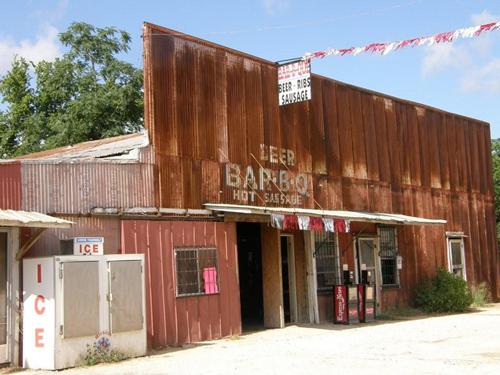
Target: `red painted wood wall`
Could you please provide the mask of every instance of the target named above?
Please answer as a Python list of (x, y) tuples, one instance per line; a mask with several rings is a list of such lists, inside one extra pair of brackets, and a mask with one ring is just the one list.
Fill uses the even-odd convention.
[(6, 209), (21, 210), (21, 166), (19, 162), (9, 163), (0, 163), (0, 209)]
[[(240, 305), (236, 240), (236, 229), (234, 223), (209, 222), (175, 222), (136, 220), (124, 220), (121, 225), (122, 241), (122, 252), (127, 253), (144, 253), (146, 266), (147, 317), (148, 337), (148, 344), (154, 348), (159, 348), (167, 345), (172, 346), (241, 334)], [(220, 293), (213, 295), (176, 298), (174, 250), (177, 246), (182, 247), (191, 246), (218, 247), (218, 269)]]

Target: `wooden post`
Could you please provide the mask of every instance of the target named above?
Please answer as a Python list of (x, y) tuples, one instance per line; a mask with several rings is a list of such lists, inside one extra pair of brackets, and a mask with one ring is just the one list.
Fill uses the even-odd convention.
[(281, 258), (280, 247), (280, 232), (277, 230), (266, 225), (261, 225), (262, 257), (263, 283), (264, 324), (265, 328), (281, 328), (285, 326), (284, 318), (282, 280)]

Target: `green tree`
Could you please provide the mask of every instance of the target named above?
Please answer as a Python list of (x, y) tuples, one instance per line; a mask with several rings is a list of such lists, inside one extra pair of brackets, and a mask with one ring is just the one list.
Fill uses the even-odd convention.
[(128, 52), (131, 39), (129, 34), (112, 27), (100, 28), (84, 23), (73, 23), (67, 30), (59, 35), (60, 42), (67, 48), (67, 52), (61, 57), (52, 62), (43, 61), (36, 64), (19, 57), (15, 58), (10, 71), (0, 79), (0, 96), (4, 109), (0, 111), (0, 157), (9, 157), (71, 144), (134, 132), (143, 128), (143, 76), (141, 70), (119, 59), (117, 55)]

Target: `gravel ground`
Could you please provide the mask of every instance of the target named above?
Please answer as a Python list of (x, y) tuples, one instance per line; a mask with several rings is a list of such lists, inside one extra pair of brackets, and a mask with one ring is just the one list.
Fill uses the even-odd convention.
[[(349, 327), (330, 324), (317, 326), (290, 326), (284, 329), (267, 330), (249, 334), (240, 337), (202, 343), (179, 349), (171, 349), (151, 356), (129, 360), (121, 363), (66, 370), (58, 373), (62, 375), (97, 374), (167, 374), (171, 375), (192, 374), (276, 374), (285, 375), (302, 374), (330, 374), (345, 372), (351, 374), (367, 374), (374, 373), (385, 374), (500, 374), (500, 304), (495, 304), (479, 312), (408, 320), (386, 321)], [(23, 371), (22, 374), (54, 374), (54, 372)]]

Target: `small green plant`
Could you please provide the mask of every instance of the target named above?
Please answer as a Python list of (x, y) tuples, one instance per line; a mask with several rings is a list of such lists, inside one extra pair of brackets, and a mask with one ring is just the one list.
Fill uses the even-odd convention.
[(87, 366), (91, 366), (95, 365), (99, 363), (105, 363), (118, 362), (127, 359), (126, 355), (118, 351), (112, 350), (109, 345), (102, 345), (99, 341), (91, 345), (87, 344), (86, 354), (84, 358), (84, 361)]
[(486, 283), (482, 283), (478, 284), (471, 287), (471, 291), (473, 300), (472, 305), (475, 307), (482, 307), (486, 305), (489, 301), (489, 289)]
[(416, 303), (425, 310), (429, 312), (463, 312), (473, 303), (473, 296), (465, 280), (460, 277), (440, 268), (435, 276), (429, 281), (423, 283), (417, 290)]

